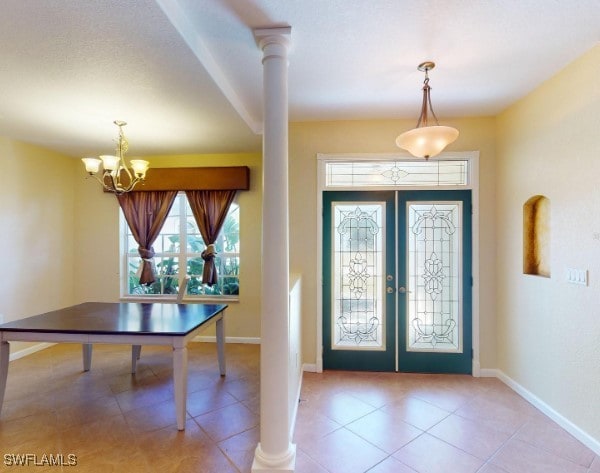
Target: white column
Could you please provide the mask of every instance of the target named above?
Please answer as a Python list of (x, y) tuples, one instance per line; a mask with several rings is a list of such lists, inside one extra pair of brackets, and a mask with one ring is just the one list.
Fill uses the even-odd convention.
[(254, 30), (254, 35), (263, 53), (263, 111), (264, 115), (263, 148), (262, 280), (261, 337), (260, 442), (256, 449), (252, 472), (293, 472), (295, 465), (295, 446), (290, 441), (289, 382), (289, 246), (288, 201), (288, 127), (287, 54), (291, 27)]

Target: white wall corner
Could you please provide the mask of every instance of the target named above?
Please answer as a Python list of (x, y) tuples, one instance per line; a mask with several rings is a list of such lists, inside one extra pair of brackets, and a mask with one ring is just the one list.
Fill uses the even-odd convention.
[(480, 367), (479, 373), (479, 377), (492, 377), (499, 378), (499, 373), (501, 372), (497, 369), (481, 369)]
[(304, 363), (302, 366), (302, 371), (305, 372), (314, 372), (314, 373), (318, 372), (317, 367), (317, 365), (313, 363)]
[(473, 359), (472, 364), (472, 376), (475, 377), (481, 377), (481, 371), (480, 364), (478, 360)]

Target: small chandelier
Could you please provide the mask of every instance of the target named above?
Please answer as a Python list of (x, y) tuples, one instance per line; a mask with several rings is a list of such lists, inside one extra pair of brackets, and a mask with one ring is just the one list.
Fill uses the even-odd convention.
[(97, 180), (103, 187), (107, 191), (120, 195), (131, 191), (137, 183), (144, 180), (149, 166), (148, 161), (142, 160), (130, 160), (131, 171), (128, 167), (125, 161), (124, 156), (128, 149), (128, 142), (124, 135), (123, 128), (127, 123), (123, 121), (115, 120), (114, 123), (119, 129), (119, 133), (116, 150), (116, 156), (108, 155), (102, 155), (97, 158), (90, 157), (82, 158), (87, 172)]
[[(419, 71), (425, 72), (421, 113), (415, 128), (399, 135), (396, 140), (397, 146), (410, 152), (413, 156), (420, 157), (427, 159), (440, 153), (448, 145), (456, 140), (459, 134), (458, 130), (454, 128), (446, 126), (440, 126), (431, 104), (430, 90), (428, 72), (435, 67), (435, 63), (430, 61), (422, 63), (418, 67)], [(435, 121), (435, 125), (429, 125), (429, 112)]]

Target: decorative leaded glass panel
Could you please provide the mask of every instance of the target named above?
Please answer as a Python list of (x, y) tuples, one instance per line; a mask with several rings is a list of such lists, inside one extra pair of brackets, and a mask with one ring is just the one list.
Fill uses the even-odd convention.
[(385, 230), (384, 226), (385, 202), (352, 203), (346, 202), (332, 202), (332, 246), (333, 250), (332, 265), (333, 297), (331, 316), (332, 332), (332, 349), (377, 350), (385, 350), (384, 283), (384, 244)]
[(407, 202), (408, 263), (407, 294), (408, 309), (407, 324), (407, 351), (448, 352), (462, 353), (461, 327), (462, 323), (461, 287), (462, 269), (461, 244), (462, 240), (462, 202)]
[(412, 160), (408, 161), (327, 162), (326, 167), (326, 188), (365, 187), (406, 187), (429, 186), (464, 186), (468, 184), (469, 166), (469, 160)]

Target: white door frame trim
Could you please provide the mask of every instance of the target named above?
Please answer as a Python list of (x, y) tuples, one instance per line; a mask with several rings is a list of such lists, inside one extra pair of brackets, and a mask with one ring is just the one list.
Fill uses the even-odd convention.
[[(450, 186), (424, 187), (408, 186), (406, 190), (413, 190), (472, 189), (472, 273), (473, 277), (472, 296), (472, 345), (473, 353), (472, 372), (475, 377), (480, 377), (480, 338), (479, 334), (480, 320), (480, 309), (479, 240), (479, 151), (467, 151), (463, 152), (444, 152), (430, 160), (449, 160), (464, 159), (469, 161), (469, 169), (468, 184), (464, 186)], [(317, 293), (316, 362), (315, 367), (316, 372), (323, 372), (322, 324), (323, 320), (322, 301), (323, 297), (322, 260), (323, 255), (322, 240), (323, 201), (322, 196), (323, 191), (327, 190), (325, 175), (326, 166), (327, 162), (378, 161), (398, 161), (421, 160), (410, 155), (401, 153), (379, 154), (360, 154), (356, 153), (342, 154), (327, 154), (317, 153), (317, 160), (317, 251)], [(402, 190), (400, 186), (395, 186), (387, 188), (379, 186), (375, 188), (361, 187), (336, 188), (331, 190)]]

